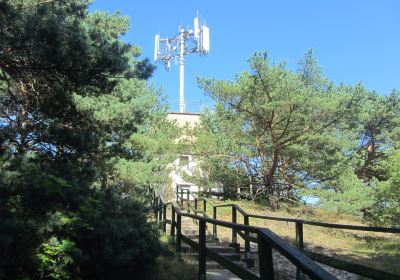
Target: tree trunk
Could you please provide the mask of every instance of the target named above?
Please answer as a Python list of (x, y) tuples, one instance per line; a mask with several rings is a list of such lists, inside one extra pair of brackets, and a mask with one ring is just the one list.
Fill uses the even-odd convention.
[(269, 190), (270, 196), (270, 205), (272, 210), (277, 210), (279, 207), (279, 197), (278, 193), (276, 189), (275, 180), (275, 174), (278, 166), (279, 158), (279, 149), (275, 148), (273, 153), (272, 164), (266, 178), (267, 184)]
[(372, 127), (370, 130), (370, 138), (371, 138), (366, 147), (366, 150), (364, 159), (364, 163), (360, 170), (357, 173), (357, 177), (362, 180), (368, 185), (369, 185), (373, 176), (371, 173), (371, 167), (374, 163), (376, 156), (375, 152), (376, 150), (375, 135), (374, 130)]

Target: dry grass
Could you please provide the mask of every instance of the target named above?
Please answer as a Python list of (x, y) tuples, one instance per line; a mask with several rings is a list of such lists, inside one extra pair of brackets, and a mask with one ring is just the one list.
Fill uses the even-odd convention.
[[(304, 225), (304, 241), (306, 249), (336, 257), (340, 259), (369, 266), (371, 267), (400, 275), (400, 234), (380, 233), (326, 228), (308, 225)], [(328, 213), (320, 209), (314, 209), (307, 207), (292, 207), (273, 212), (267, 208), (253, 202), (243, 201), (224, 201), (223, 204), (228, 203), (236, 203), (247, 212), (252, 214), (282, 217), (301, 218), (301, 219), (342, 224), (363, 225), (356, 218), (349, 216)], [(250, 225), (254, 225), (268, 228), (280, 236), (294, 243), (295, 237), (295, 227), (293, 223), (265, 220), (250, 218)], [(226, 228), (218, 227), (218, 236), (221, 241), (231, 242), (231, 230)], [(231, 207), (225, 208), (218, 208), (217, 218), (227, 221), (231, 221)], [(238, 212), (237, 217), (237, 223), (243, 223), (243, 216)], [(238, 241), (242, 243), (244, 242), (238, 235)], [(211, 206), (206, 211), (212, 213)], [(222, 203), (219, 201), (214, 201), (216, 205)]]

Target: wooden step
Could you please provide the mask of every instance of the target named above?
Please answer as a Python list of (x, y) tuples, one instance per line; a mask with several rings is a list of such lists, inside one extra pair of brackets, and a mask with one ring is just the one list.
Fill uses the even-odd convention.
[[(209, 249), (218, 253), (235, 253), (233, 248), (229, 247), (225, 247), (220, 245), (216, 243), (206, 243), (206, 247)], [(185, 243), (183, 242), (181, 246), (181, 251), (184, 252), (191, 252), (195, 251), (195, 250)]]
[[(236, 253), (226, 252), (219, 252), (219, 256), (220, 255), (230, 260), (235, 261), (240, 261), (241, 259), (241, 255)], [(195, 259), (196, 260), (198, 260), (198, 253), (194, 251), (189, 251), (191, 252), (183, 253), (182, 256), (183, 256)]]
[(198, 234), (198, 229), (188, 229), (184, 228), (186, 229), (182, 229), (182, 234), (186, 235), (189, 234)]
[[(185, 234), (183, 233), (184, 236), (194, 241), (198, 242), (199, 238), (199, 235), (197, 234)], [(206, 235), (206, 242), (211, 242), (215, 241), (212, 235)]]
[(229, 271), (224, 269), (210, 269), (206, 271), (207, 279), (208, 280), (239, 280), (242, 278), (240, 278)]
[[(209, 258), (207, 258), (206, 261), (206, 272), (207, 270), (218, 269), (224, 270), (226, 269), (217, 262)], [(182, 254), (182, 257), (186, 262), (191, 263), (197, 263), (198, 260), (195, 255), (190, 255)], [(234, 261), (232, 262), (238, 265), (243, 267), (243, 263), (240, 261)]]

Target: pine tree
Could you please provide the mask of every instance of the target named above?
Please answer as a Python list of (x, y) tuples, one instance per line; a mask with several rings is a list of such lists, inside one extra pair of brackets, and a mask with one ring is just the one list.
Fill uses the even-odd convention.
[(283, 63), (271, 66), (266, 53), (257, 53), (249, 59), (251, 73), (246, 72), (238, 76), (234, 82), (200, 79), (200, 86), (212, 97), (223, 105), (223, 113), (233, 116), (227, 119), (233, 122), (229, 125), (242, 131), (237, 143), (247, 150), (247, 154), (237, 154), (235, 160), (243, 167), (248, 169), (247, 176), (253, 176), (257, 178), (256, 185), (263, 186), (261, 189), (268, 195), (272, 207), (277, 208), (279, 199), (284, 197), (291, 198), (295, 187), (304, 185), (307, 177), (311, 179), (321, 179), (314, 171), (317, 157), (313, 148), (318, 145), (320, 155), (319, 160), (326, 161), (322, 153), (329, 153), (329, 149), (340, 149), (333, 139), (325, 136), (334, 130), (348, 117), (357, 98), (356, 90), (348, 87), (337, 88), (322, 78), (310, 52), (300, 64), (302, 68), (296, 73), (289, 72)]
[[(102, 273), (105, 279), (124, 279), (132, 276), (133, 270), (139, 278), (148, 279), (148, 274), (159, 252), (157, 232), (145, 219), (146, 208), (137, 189), (127, 189), (125, 185), (129, 180), (123, 180), (118, 162), (125, 160), (132, 163), (141, 162), (145, 170), (151, 171), (155, 169), (150, 165), (151, 152), (144, 147), (131, 147), (127, 144), (133, 138), (151, 138), (151, 132), (164, 121), (165, 110), (159, 102), (159, 94), (152, 89), (147, 87), (144, 80), (150, 76), (153, 68), (146, 60), (139, 60), (140, 49), (123, 42), (118, 38), (129, 29), (127, 18), (99, 12), (88, 13), (88, 1), (4, 1), (0, 2), (0, 124), (0, 170), (0, 279), (34, 279), (51, 277), (55, 279), (98, 279)], [(130, 187), (139, 185), (138, 180), (132, 181)], [(119, 271), (111, 276), (110, 271)]]

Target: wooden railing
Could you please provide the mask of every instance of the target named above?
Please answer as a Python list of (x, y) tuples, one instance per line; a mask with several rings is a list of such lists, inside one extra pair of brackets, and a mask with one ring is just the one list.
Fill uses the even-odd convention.
[[(200, 198), (186, 189), (178, 188), (179, 192), (176, 193), (176, 198), (183, 206), (183, 201), (188, 201), (188, 208), (192, 209), (195, 213), (200, 213), (207, 218), (207, 204), (212, 207), (212, 215), (213, 219), (217, 219), (218, 212), (218, 208), (231, 208), (231, 222), (235, 224), (238, 222), (237, 215), (239, 212), (243, 217), (243, 224), (249, 226), (250, 218), (294, 223), (296, 246), (306, 255), (313, 260), (333, 267), (366, 277), (373, 279), (399, 280), (400, 276), (391, 273), (376, 269), (363, 265), (353, 263), (315, 252), (305, 250), (304, 241), (304, 225), (349, 230), (400, 234), (400, 228), (394, 228), (370, 226), (366, 226), (339, 224), (302, 220), (304, 219), (287, 218), (259, 215), (248, 213), (236, 204), (222, 204), (214, 205), (206, 198), (202, 197)], [(232, 228), (232, 236), (231, 240), (233, 248), (238, 248), (237, 235), (244, 239), (245, 261), (249, 269), (254, 263), (250, 257), (250, 243), (258, 243), (257, 238), (250, 235), (248, 231), (242, 231)], [(203, 201), (203, 210), (198, 212), (197, 207), (199, 200)], [(214, 238), (217, 238), (217, 227), (214, 225), (212, 230)], [(193, 198), (195, 207), (191, 207), (190, 197)]]
[[(207, 200), (202, 198), (203, 204), (203, 210), (197, 209), (198, 196), (193, 197), (193, 206), (190, 198), (191, 194), (190, 191), (181, 191), (177, 192), (177, 201), (167, 202), (163, 196), (154, 188), (148, 190), (152, 197), (152, 203), (155, 210), (155, 216), (161, 223), (163, 232), (166, 232), (166, 224), (170, 223), (170, 235), (175, 238), (176, 250), (181, 253), (181, 247), (182, 241), (198, 251), (199, 255), (198, 266), (198, 279), (205, 279), (206, 271), (206, 257), (213, 259), (221, 265), (243, 279), (248, 279), (255, 280), (260, 279), (265, 280), (274, 278), (272, 250), (274, 249), (284, 256), (302, 273), (306, 274), (312, 279), (337, 279), (305, 255), (300, 250), (278, 236), (268, 229), (247, 225), (237, 224), (235, 220), (230, 222), (218, 220), (216, 216), (217, 207), (223, 207), (212, 205), (213, 209), (213, 218), (207, 217)], [(238, 265), (214, 251), (206, 247), (206, 230), (207, 224), (213, 225), (213, 235), (216, 234), (216, 227), (219, 226), (228, 228), (232, 230), (233, 242), (238, 232), (244, 232), (249, 238), (252, 233), (252, 238), (258, 245), (259, 275)], [(199, 229), (199, 240), (198, 243), (182, 234), (182, 217), (187, 217), (197, 221)], [(171, 220), (167, 219), (166, 215), (169, 205), (171, 208)], [(184, 201), (187, 201), (187, 208), (189, 212), (184, 213), (182, 208)], [(189, 211), (193, 211), (193, 215)]]

